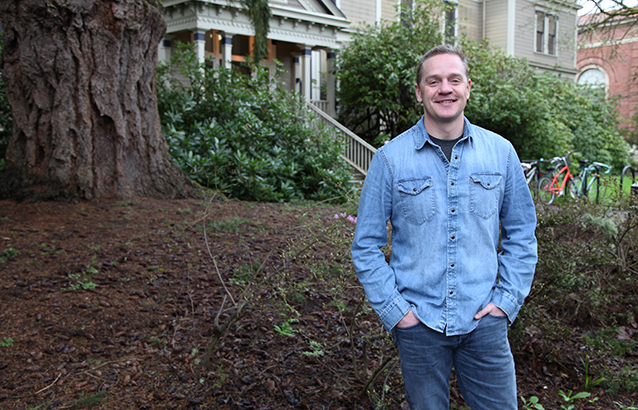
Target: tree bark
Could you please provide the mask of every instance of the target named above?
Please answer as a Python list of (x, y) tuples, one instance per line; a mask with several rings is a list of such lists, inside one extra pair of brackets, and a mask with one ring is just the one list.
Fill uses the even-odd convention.
[(22, 199), (83, 199), (114, 198), (123, 199), (141, 196), (160, 198), (175, 198), (193, 196), (196, 187), (173, 161), (161, 130), (155, 86), (158, 44), (166, 28), (156, 0), (1, 0), (0, 5), (0, 21), (4, 33), (3, 74), (14, 120), (12, 136), (7, 147), (5, 171), (0, 175), (0, 197)]

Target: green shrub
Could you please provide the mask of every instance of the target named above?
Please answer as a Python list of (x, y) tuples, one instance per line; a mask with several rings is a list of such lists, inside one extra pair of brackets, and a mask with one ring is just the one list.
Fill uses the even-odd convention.
[(249, 75), (221, 67), (213, 70), (198, 63), (191, 48), (183, 46), (177, 48), (171, 63), (158, 67), (158, 103), (165, 136), (171, 153), (182, 169), (194, 180), (203, 186), (218, 190), (233, 198), (258, 201), (323, 200), (343, 196), (347, 190), (350, 174), (345, 163), (340, 157), (342, 146), (336, 142), (329, 131), (315, 124), (296, 93), (285, 91), (281, 83), (271, 77), (267, 69), (249, 62), (243, 67)]
[(618, 169), (627, 164), (629, 147), (618, 129), (620, 121), (617, 114), (616, 101), (607, 99), (596, 90), (589, 89), (552, 73), (538, 73), (525, 60), (512, 57), (485, 42), (480, 44), (463, 40), (463, 49), (467, 56), (472, 80), (472, 95), (468, 102), (466, 115), (474, 123), (498, 133), (511, 141), (522, 158), (550, 158), (564, 155), (576, 148), (579, 152), (574, 158), (584, 158), (610, 164)]
[[(584, 158), (599, 161), (620, 169), (627, 164), (629, 147), (618, 129), (620, 121), (617, 114), (616, 103), (592, 89), (584, 88), (554, 73), (540, 74), (523, 59), (515, 58), (486, 42), (478, 43), (459, 38), (460, 48), (464, 51), (468, 59), (472, 90), (465, 113), (471, 122), (495, 132), (511, 141), (522, 158), (551, 158), (564, 155), (575, 149), (579, 151), (574, 159)], [(415, 70), (420, 57), (431, 47), (442, 42), (438, 16), (442, 6), (427, 0), (415, 1), (414, 21), (408, 26), (398, 22), (374, 26), (356, 34), (341, 54), (336, 71), (339, 81), (339, 120), (354, 132), (374, 145), (378, 146), (413, 126), (424, 111), (414, 97)]]
[(620, 207), (610, 210), (604, 207), (565, 202), (548, 212), (539, 214), (537, 233), (539, 256), (534, 285), (530, 297), (533, 302), (547, 310), (551, 315), (571, 324), (586, 326), (602, 323), (610, 325), (629, 325), (633, 320), (634, 295), (638, 288), (635, 274), (636, 262), (634, 256), (638, 251), (636, 219), (631, 212), (619, 212)]
[(422, 114), (421, 106), (414, 97), (414, 87), (417, 63), (426, 50), (443, 42), (438, 17), (443, 9), (451, 4), (429, 0), (418, 0), (413, 3), (411, 13), (413, 17), (408, 25), (406, 21), (384, 22), (355, 33), (337, 61), (336, 75), (338, 79), (339, 121), (355, 133), (373, 145), (378, 146), (414, 125)]
[(618, 357), (626, 355), (635, 349), (636, 343), (630, 340), (623, 340), (618, 337), (620, 332), (619, 329), (613, 328), (605, 328), (595, 332), (589, 332), (582, 335), (583, 341), (588, 345), (600, 351), (611, 354)]

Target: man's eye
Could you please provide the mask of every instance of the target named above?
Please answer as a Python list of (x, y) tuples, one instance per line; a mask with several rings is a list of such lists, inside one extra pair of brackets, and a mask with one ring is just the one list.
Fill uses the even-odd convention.
[(438, 83), (438, 81), (432, 80), (427, 83), (430, 85), (437, 85)]

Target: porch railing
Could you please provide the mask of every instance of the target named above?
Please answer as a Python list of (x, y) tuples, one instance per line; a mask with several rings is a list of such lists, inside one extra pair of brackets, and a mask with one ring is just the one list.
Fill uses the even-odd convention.
[(318, 108), (324, 112), (328, 112), (328, 101), (326, 100), (311, 100), (311, 104)]
[(316, 106), (312, 103), (305, 104), (309, 110), (324, 124), (333, 130), (336, 141), (344, 144), (344, 153), (340, 156), (357, 171), (363, 175), (366, 175), (371, 161), (376, 149), (364, 140), (352, 132)]

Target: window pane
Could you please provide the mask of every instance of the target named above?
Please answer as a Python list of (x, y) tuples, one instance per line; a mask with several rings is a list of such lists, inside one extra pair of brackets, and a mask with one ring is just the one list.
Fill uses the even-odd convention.
[(548, 31), (550, 35), (554, 35), (555, 37), (556, 31), (556, 16), (550, 15), (548, 17)]
[(455, 18), (455, 10), (449, 10), (445, 12), (445, 37), (446, 43), (451, 44), (454, 42), (455, 34), (455, 27), (456, 23)]
[(412, 11), (413, 7), (412, 0), (400, 0), (401, 14), (401, 23), (407, 28), (412, 27), (413, 23), (413, 18)]
[(600, 69), (596, 68), (591, 68), (584, 71), (578, 78), (577, 83), (583, 85), (589, 85), (593, 87), (606, 87), (606, 78), (604, 73)]
[(555, 55), (556, 53), (556, 17), (549, 15), (548, 18), (548, 54)]
[(536, 12), (536, 52), (544, 52), (544, 30), (545, 16), (543, 12)]

